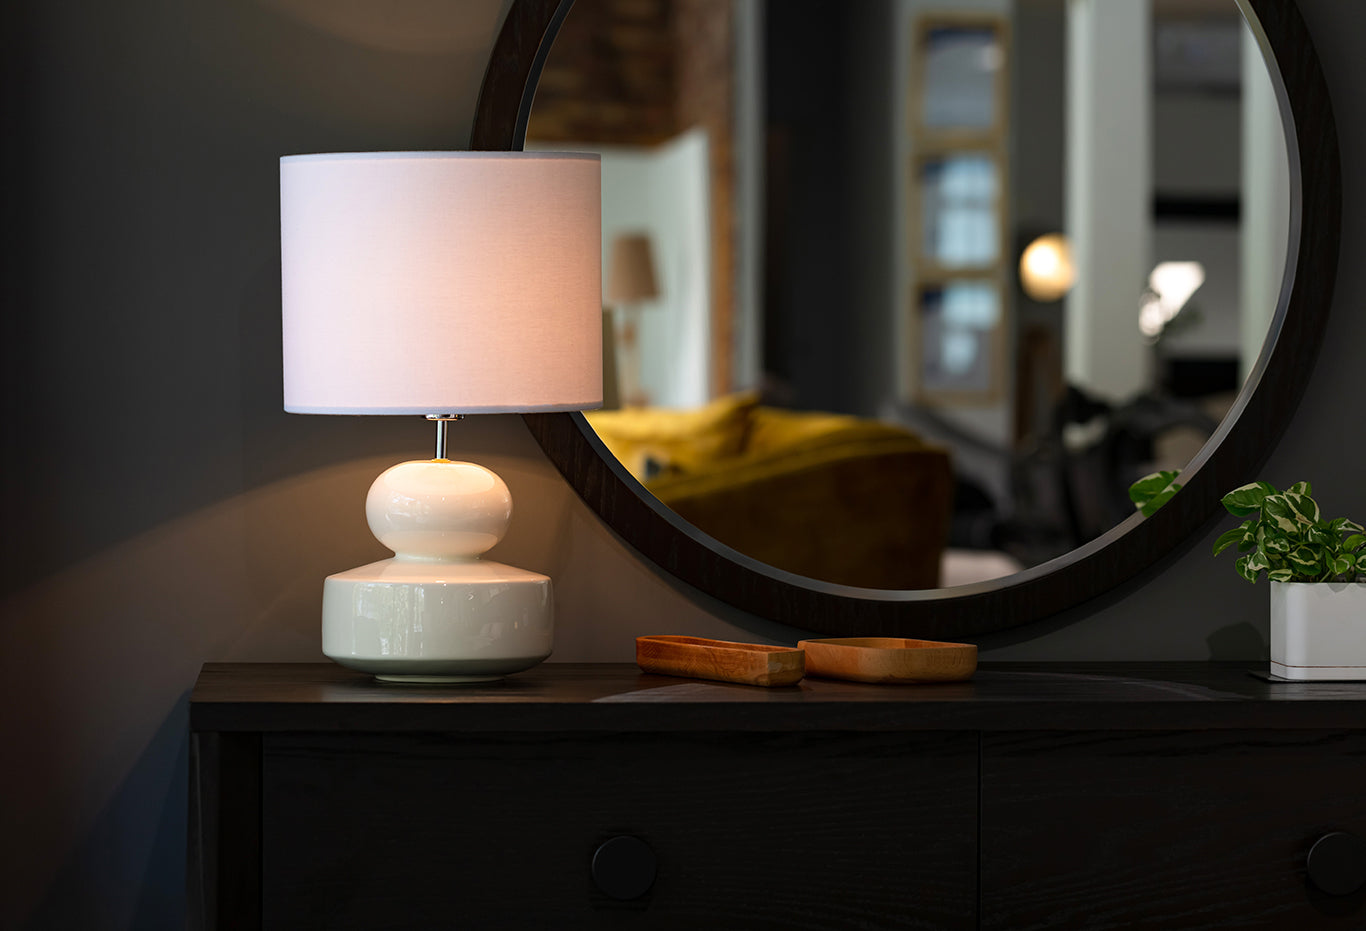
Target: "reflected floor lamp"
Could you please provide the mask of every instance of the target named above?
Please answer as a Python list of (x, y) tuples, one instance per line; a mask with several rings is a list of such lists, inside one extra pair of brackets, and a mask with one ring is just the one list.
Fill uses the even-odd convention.
[(397, 152), (289, 156), (281, 159), (284, 408), (289, 412), (325, 414), (420, 414), (436, 422), (435, 458), (401, 463), (378, 476), (364, 505), (370, 529), (395, 557), (330, 576), (324, 582), (322, 644), (325, 655), (342, 665), (395, 681), (442, 682), (488, 680), (529, 668), (551, 654), (553, 637), (551, 582), (546, 576), (480, 558), (505, 534), (513, 511), (506, 483), (483, 466), (447, 459), (447, 425), (467, 414), (582, 410), (601, 405), (600, 164), (596, 155), (508, 152)]
[(647, 233), (626, 233), (617, 236), (612, 243), (607, 299), (612, 305), (620, 308), (623, 314), (621, 337), (622, 359), (620, 397), (623, 407), (646, 406), (651, 400), (642, 383), (639, 339), (641, 303), (659, 298), (660, 293), (655, 272), (651, 239)]

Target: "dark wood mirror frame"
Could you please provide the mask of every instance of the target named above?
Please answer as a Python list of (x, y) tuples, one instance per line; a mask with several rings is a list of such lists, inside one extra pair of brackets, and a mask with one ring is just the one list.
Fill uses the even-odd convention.
[[(1274, 71), (1283, 124), (1295, 128), (1290, 154), (1292, 264), (1288, 269), (1266, 344), (1228, 417), (1184, 472), (1185, 488), (1148, 520), (1136, 515), (1069, 554), (1002, 579), (949, 589), (889, 591), (849, 588), (789, 574), (753, 560), (697, 531), (643, 489), (608, 452), (580, 414), (525, 414), (526, 423), (546, 453), (586, 503), (633, 548), (682, 581), (747, 612), (800, 628), (834, 634), (963, 639), (1046, 618), (1108, 592), (1148, 569), (1204, 527), (1218, 510), (1223, 492), (1253, 479), (1296, 409), (1319, 348), (1329, 311), (1338, 261), (1341, 188), (1338, 141), (1328, 92), (1316, 53), (1294, 0), (1237, 0)], [(514, 0), (493, 50), (478, 102), (470, 149), (521, 150), (541, 67), (573, 0)]]

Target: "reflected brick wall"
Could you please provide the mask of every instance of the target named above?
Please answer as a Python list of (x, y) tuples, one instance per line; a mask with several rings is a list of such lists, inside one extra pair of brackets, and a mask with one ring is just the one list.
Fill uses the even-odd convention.
[(735, 285), (735, 232), (733, 137), (735, 83), (733, 73), (735, 35), (731, 0), (576, 0), (546, 61), (529, 120), (528, 140), (537, 143), (655, 146), (695, 126), (708, 133), (712, 228), (711, 286), (712, 395), (731, 391), (732, 313)]

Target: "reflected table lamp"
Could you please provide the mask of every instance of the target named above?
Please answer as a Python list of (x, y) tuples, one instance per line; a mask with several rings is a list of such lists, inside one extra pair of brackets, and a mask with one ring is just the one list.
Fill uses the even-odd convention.
[(398, 681), (473, 681), (491, 679), (532, 667), (551, 654), (553, 634), (551, 584), (548, 577), (481, 558), (506, 532), (513, 511), (507, 485), (481, 465), (446, 458), (447, 424), (468, 414), (582, 410), (601, 405), (600, 165), (598, 155), (508, 152), (401, 152), (287, 156), (281, 159), (281, 205), (284, 407), (289, 412), (327, 414), (421, 414), (437, 423), (435, 458), (398, 464), (378, 476), (364, 506), (371, 531), (396, 556), (328, 577), (323, 585), (322, 652), (344, 666)]
[(617, 236), (612, 243), (607, 299), (612, 305), (621, 307), (623, 312), (621, 339), (622, 348), (621, 399), (624, 406), (645, 406), (650, 399), (642, 384), (639, 339), (639, 312), (641, 303), (658, 298), (659, 293), (650, 237), (645, 233), (625, 233)]

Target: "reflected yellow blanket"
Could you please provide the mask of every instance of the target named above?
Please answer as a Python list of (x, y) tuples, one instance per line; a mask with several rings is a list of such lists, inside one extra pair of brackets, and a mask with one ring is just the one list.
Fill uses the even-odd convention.
[(796, 574), (859, 587), (900, 589), (937, 587), (941, 555), (947, 540), (952, 502), (952, 481), (948, 453), (904, 429), (844, 415), (788, 411), (758, 406), (753, 394), (739, 394), (687, 411), (646, 408), (588, 413), (587, 418), (611, 453), (662, 502), (709, 536), (759, 561)]

